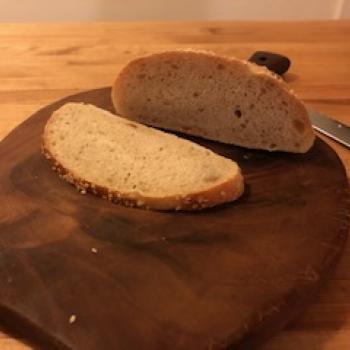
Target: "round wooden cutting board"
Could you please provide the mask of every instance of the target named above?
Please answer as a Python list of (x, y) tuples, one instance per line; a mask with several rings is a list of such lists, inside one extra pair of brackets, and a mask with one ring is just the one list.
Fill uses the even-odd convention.
[(193, 138), (192, 139), (239, 163), (245, 176), (246, 190), (242, 198), (236, 202), (198, 213), (144, 211), (117, 206), (92, 195), (81, 195), (70, 185), (60, 179), (40, 153), (41, 133), (50, 113), (68, 101), (83, 101), (112, 110), (109, 87), (69, 97), (41, 110), (12, 132), (0, 145), (0, 323), (16, 334), (23, 335), (46, 349), (67, 348), (83, 350), (116, 349), (128, 350), (253, 349), (303, 310), (334, 265), (342, 250), (348, 233), (349, 195), (345, 171), (335, 152), (320, 139), (306, 155), (254, 151)]

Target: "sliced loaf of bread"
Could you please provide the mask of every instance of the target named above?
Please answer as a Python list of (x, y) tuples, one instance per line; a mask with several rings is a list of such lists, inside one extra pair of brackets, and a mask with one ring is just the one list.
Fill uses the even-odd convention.
[(234, 200), (242, 194), (244, 185), (240, 169), (236, 163), (194, 143), (164, 132), (122, 118), (94, 106), (80, 103), (68, 103), (53, 113), (45, 128), (43, 138), (43, 153), (52, 163), (53, 169), (59, 172), (60, 176), (77, 187), (82, 193), (91, 192), (113, 202), (121, 203), (127, 206), (163, 210), (197, 210)]
[(154, 54), (136, 59), (127, 64), (117, 77), (112, 92), (112, 100), (118, 114), (146, 124), (171, 130), (175, 130), (209, 139), (251, 148), (273, 151), (277, 150), (301, 153), (307, 152), (314, 142), (314, 134), (305, 107), (289, 89), (286, 83), (265, 68), (235, 58), (219, 56), (209, 52), (182, 50)]

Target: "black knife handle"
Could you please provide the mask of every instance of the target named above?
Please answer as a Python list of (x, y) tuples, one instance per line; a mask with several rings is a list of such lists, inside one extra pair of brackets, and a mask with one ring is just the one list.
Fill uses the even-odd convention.
[(279, 75), (282, 75), (287, 72), (291, 64), (291, 62), (288, 57), (278, 54), (270, 52), (264, 51), (256, 51), (249, 59), (249, 61), (261, 66), (265, 66), (265, 67)]

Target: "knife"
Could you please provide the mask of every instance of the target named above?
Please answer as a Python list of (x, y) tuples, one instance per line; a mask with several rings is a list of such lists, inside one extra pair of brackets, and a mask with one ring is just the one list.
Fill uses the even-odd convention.
[[(314, 129), (329, 137), (347, 147), (350, 148), (350, 127), (326, 115), (312, 109), (308, 107), (307, 109), (312, 125)], [(259, 65), (264, 66), (278, 75), (282, 75), (287, 72), (289, 68), (291, 63), (289, 59), (285, 56), (275, 53), (264, 51), (256, 51), (248, 60), (252, 62)]]
[(340, 143), (349, 148), (350, 148), (350, 127), (337, 121), (332, 118), (322, 114), (320, 112), (307, 108), (312, 125), (314, 129), (318, 131)]

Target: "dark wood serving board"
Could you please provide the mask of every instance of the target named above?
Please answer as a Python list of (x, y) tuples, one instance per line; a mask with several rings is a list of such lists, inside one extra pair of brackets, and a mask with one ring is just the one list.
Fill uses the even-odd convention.
[(13, 131), (0, 145), (0, 323), (9, 330), (41, 345), (43, 349), (69, 348), (82, 350), (207, 349), (252, 349), (303, 310), (334, 265), (343, 248), (348, 232), (349, 197), (347, 180), (343, 166), (334, 151), (319, 139), (306, 155), (261, 152), (200, 140), (195, 140), (217, 152), (238, 162), (242, 167), (246, 182), (246, 194), (237, 202), (197, 213), (154, 212), (117, 206), (92, 195), (80, 195), (72, 186), (60, 180), (40, 153), (40, 140), (44, 125), (51, 112), (67, 101), (84, 101), (112, 110), (108, 87), (69, 97), (41, 110)]

